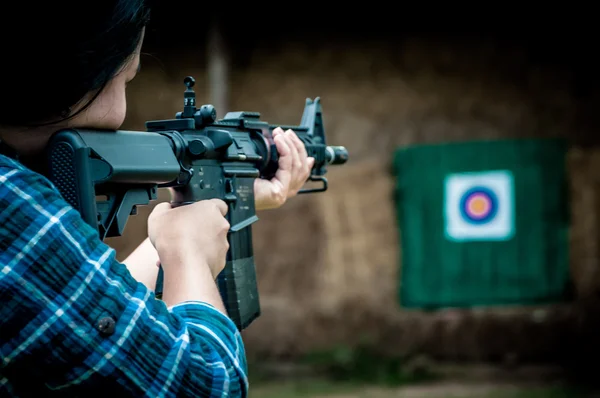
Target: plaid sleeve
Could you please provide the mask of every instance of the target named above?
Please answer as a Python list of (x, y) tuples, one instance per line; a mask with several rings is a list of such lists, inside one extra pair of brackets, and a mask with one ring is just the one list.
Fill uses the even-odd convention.
[(142, 284), (135, 281), (124, 266), (116, 260), (114, 251), (99, 240), (97, 233), (83, 222), (78, 213), (66, 204), (46, 178), (25, 168), (0, 166), (0, 294), (2, 301), (0, 316), (2, 367), (0, 374), (0, 396), (84, 396), (98, 392), (114, 396), (245, 397), (248, 391), (247, 368), (243, 343), (233, 322), (209, 304), (198, 302), (187, 302), (168, 308)]

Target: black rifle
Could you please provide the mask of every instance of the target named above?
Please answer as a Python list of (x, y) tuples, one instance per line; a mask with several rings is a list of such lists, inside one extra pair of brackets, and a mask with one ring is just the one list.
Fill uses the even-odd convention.
[[(228, 314), (241, 331), (261, 314), (253, 254), (251, 225), (258, 220), (255, 212), (254, 193), (255, 178), (271, 179), (278, 169), (278, 153), (272, 138), (272, 131), (277, 127), (260, 120), (260, 114), (253, 112), (231, 112), (218, 122), (213, 105), (206, 105), (196, 108), (193, 77), (185, 77), (184, 112), (178, 112), (175, 119), (146, 122), (147, 132), (129, 131), (98, 131), (74, 129), (65, 129), (54, 134), (47, 148), (48, 176), (68, 203), (79, 211), (85, 222), (97, 230), (101, 238), (121, 236), (129, 216), (136, 214), (136, 207), (157, 199), (157, 189), (168, 187), (174, 190), (173, 207), (216, 197), (226, 202), (229, 208), (227, 218), (231, 226), (228, 236), (230, 246), (225, 267), (216, 280)], [(293, 129), (305, 146), (308, 154), (316, 159), (309, 180), (319, 182), (321, 186), (314, 189), (304, 189), (299, 193), (320, 192), (327, 190), (327, 165), (344, 164), (348, 159), (348, 153), (344, 147), (327, 146), (325, 137), (320, 100), (307, 99), (300, 126), (279, 126), (285, 129)], [(162, 272), (161, 268), (155, 291), (159, 296), (162, 292)]]

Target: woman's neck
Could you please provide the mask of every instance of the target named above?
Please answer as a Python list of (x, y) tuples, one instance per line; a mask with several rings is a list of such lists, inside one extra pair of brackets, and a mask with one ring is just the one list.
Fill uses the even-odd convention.
[(46, 126), (35, 128), (0, 128), (0, 140), (3, 146), (8, 147), (10, 153), (4, 153), (17, 160), (31, 170), (45, 175), (47, 165), (44, 154), (44, 149), (53, 133), (58, 130), (56, 126)]
[(52, 134), (59, 129), (57, 126), (46, 126), (33, 128), (23, 127), (0, 127), (0, 140), (16, 152), (19, 156), (24, 158), (33, 157), (42, 153)]

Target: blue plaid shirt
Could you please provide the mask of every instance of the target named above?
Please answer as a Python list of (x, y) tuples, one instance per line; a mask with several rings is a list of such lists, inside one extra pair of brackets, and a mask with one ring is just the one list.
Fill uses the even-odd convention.
[(95, 231), (84, 223), (77, 212), (62, 199), (59, 193), (47, 179), (0, 154), (0, 295), (2, 302), (0, 309), (0, 327), (2, 363), (0, 374), (0, 396), (90, 396), (99, 393), (105, 397), (137, 396), (160, 397), (246, 397), (248, 389), (247, 366), (243, 342), (233, 322), (210, 305), (200, 302), (185, 302), (169, 308), (142, 284), (134, 280), (124, 265), (116, 261), (115, 252), (101, 241)]

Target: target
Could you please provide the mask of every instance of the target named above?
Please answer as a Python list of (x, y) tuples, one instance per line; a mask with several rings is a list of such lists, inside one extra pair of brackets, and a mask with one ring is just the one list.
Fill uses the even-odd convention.
[(448, 175), (445, 181), (445, 196), (444, 200), (445, 228), (447, 238), (458, 241), (479, 240), (508, 240), (514, 235), (514, 197), (513, 175), (508, 171), (493, 171), (491, 172), (465, 173)]

